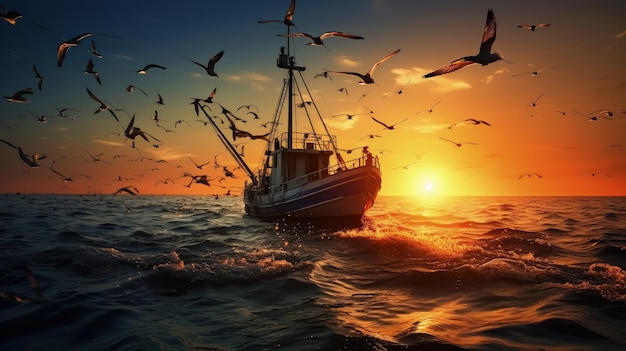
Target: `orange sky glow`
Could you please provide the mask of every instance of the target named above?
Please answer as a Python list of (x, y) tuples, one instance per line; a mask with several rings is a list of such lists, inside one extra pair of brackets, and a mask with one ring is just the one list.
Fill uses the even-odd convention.
[[(335, 29), (363, 36), (365, 40), (327, 38), (323, 47), (306, 46), (307, 38), (289, 39), (298, 64), (304, 66), (312, 94), (341, 150), (367, 147), (381, 161), (383, 178), (380, 195), (435, 196), (581, 195), (626, 196), (626, 45), (625, 2), (597, 1), (592, 8), (582, 1), (567, 2), (566, 8), (557, 2), (529, 1), (520, 3), (448, 1), (346, 1), (329, 13), (319, 1), (298, 1), (294, 31), (316, 33)], [(215, 101), (247, 120), (238, 127), (256, 134), (268, 132), (261, 124), (272, 119), (285, 73), (274, 65), (281, 46), (286, 46), (285, 25), (275, 23), (259, 24), (257, 20), (283, 17), (289, 1), (250, 1), (251, 10), (242, 14), (235, 4), (206, 5), (214, 15), (206, 19), (202, 9), (173, 24), (157, 9), (143, 10), (139, 5), (104, 3), (100, 17), (92, 18), (87, 9), (74, 9), (68, 1), (55, 5), (8, 1), (2, 5), (25, 15), (13, 25), (0, 20), (0, 36), (5, 44), (0, 61), (6, 72), (0, 84), (2, 97), (28, 87), (34, 90), (27, 103), (0, 101), (0, 139), (31, 153), (47, 154), (36, 169), (28, 166), (11, 146), (0, 142), (0, 193), (110, 193), (130, 184), (145, 194), (240, 194), (248, 176), (238, 169), (235, 178), (224, 177), (223, 166), (233, 171), (237, 167), (212, 130), (194, 113), (191, 97), (204, 98), (216, 87)], [(493, 50), (502, 52), (505, 59), (485, 66), (471, 65), (451, 73), (426, 79), (421, 76), (463, 56), (477, 54), (488, 8), (494, 9), (498, 27)], [(361, 86), (353, 75), (331, 74), (331, 79), (313, 76), (326, 70), (366, 72), (374, 62), (398, 48), (402, 51), (375, 69), (376, 84)], [(136, 149), (121, 135), (133, 113), (139, 126), (163, 142), (156, 147), (136, 138)], [(253, 170), (258, 169), (267, 143), (262, 140), (237, 139), (238, 147), (244, 146), (244, 158)], [(56, 49), (61, 41), (84, 32), (96, 33), (81, 45), (70, 49), (62, 67), (57, 67)], [(215, 67), (221, 78), (210, 77), (183, 56), (205, 63), (221, 49), (226, 53)], [(86, 94), (86, 88), (118, 109), (119, 123), (106, 111), (93, 114), (99, 105)], [(184, 172), (216, 179), (208, 186), (190, 183)], [(87, 60), (92, 59), (103, 84), (84, 72)], [(153, 69), (145, 76), (133, 72), (149, 63), (164, 65), (166, 70)], [(550, 22), (550, 26), (530, 31), (517, 26)], [(93, 38), (103, 58), (95, 58), (88, 50)], [(39, 91), (32, 65), (46, 78)], [(258, 106), (259, 120), (247, 113), (247, 104)], [(389, 124), (400, 122), (394, 130), (386, 130), (371, 117)], [(60, 108), (67, 108), (72, 118), (57, 116)], [(125, 91), (131, 83), (147, 93)], [(221, 113), (215, 102), (209, 106), (213, 115)], [(468, 119), (485, 120), (491, 125), (469, 123)], [(73, 180), (67, 183), (49, 167)], [(39, 123), (35, 116), (47, 115), (46, 123)], [(164, 98), (165, 105), (156, 104), (158, 93)], [(198, 170), (192, 162), (210, 163)], [(153, 119), (156, 110), (161, 120), (158, 126)]]

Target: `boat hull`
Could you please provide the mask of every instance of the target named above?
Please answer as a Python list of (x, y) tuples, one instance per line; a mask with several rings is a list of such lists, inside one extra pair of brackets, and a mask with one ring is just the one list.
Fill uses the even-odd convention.
[(374, 203), (381, 186), (382, 177), (379, 169), (370, 165), (350, 169), (313, 181), (295, 189), (283, 190), (268, 194), (260, 194), (255, 192), (252, 187), (246, 189), (244, 200), (246, 213), (252, 216), (264, 218), (305, 218), (314, 219), (329, 218), (360, 219), (363, 215)]

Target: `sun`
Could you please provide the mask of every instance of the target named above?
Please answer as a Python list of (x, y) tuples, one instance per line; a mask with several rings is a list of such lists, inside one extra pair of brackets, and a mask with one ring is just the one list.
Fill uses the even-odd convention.
[(437, 182), (433, 179), (429, 177), (424, 177), (422, 178), (418, 178), (415, 183), (414, 188), (414, 192), (416, 196), (425, 197), (431, 197), (437, 194)]

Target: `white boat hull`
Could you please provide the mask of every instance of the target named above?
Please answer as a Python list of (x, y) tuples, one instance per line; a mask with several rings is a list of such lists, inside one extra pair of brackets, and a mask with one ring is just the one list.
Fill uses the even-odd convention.
[(365, 212), (372, 206), (381, 187), (381, 173), (379, 169), (370, 165), (351, 169), (309, 182), (302, 186), (287, 190), (280, 190), (267, 194), (256, 193), (253, 187), (246, 188), (244, 200), (246, 213), (253, 216), (267, 218), (340, 218), (360, 219)]

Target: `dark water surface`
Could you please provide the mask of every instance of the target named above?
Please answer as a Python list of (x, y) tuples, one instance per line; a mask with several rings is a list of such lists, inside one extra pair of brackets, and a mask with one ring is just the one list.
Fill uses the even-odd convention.
[(380, 197), (359, 228), (265, 222), (244, 216), (241, 199), (182, 196), (135, 196), (0, 195), (0, 292), (34, 296), (23, 267), (27, 265), (39, 281), (45, 300), (17, 302), (9, 298), (0, 299), (0, 349), (5, 350), (534, 350), (621, 350), (626, 348), (626, 197), (490, 197), (431, 199)]

